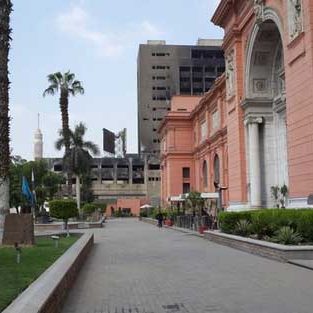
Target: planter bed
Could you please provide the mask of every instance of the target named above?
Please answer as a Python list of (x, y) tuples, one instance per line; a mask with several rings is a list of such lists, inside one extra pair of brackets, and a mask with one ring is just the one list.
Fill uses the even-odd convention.
[(209, 240), (214, 242), (220, 244), (254, 254), (273, 259), (278, 260), (282, 262), (287, 262), (288, 260), (295, 259), (313, 260), (313, 246), (304, 245), (300, 246), (288, 245), (283, 245), (249, 238), (238, 236), (222, 233), (218, 231), (204, 231), (204, 237)]
[(93, 234), (86, 233), (79, 238), (75, 243), (44, 272), (32, 283), (2, 312), (5, 313), (19, 313), (23, 312), (32, 313), (55, 313), (60, 312), (62, 304), (77, 275), (93, 245)]

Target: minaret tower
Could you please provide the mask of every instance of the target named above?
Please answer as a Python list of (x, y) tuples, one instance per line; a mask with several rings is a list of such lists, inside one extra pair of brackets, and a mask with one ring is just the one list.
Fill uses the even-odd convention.
[(34, 139), (34, 160), (39, 160), (43, 158), (43, 137), (42, 133), (40, 129), (40, 115), (38, 112), (38, 127), (36, 131), (35, 130)]

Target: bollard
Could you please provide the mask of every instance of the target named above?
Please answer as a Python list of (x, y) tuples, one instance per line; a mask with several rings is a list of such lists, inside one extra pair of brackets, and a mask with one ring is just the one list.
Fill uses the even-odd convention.
[(58, 248), (59, 244), (59, 241), (60, 237), (55, 235), (54, 235), (52, 236), (51, 237), (52, 241), (53, 240), (55, 244), (55, 248)]
[(19, 247), (17, 242), (15, 242), (14, 245), (17, 255), (16, 253), (16, 263), (19, 264), (20, 264), (21, 254), (21, 247)]

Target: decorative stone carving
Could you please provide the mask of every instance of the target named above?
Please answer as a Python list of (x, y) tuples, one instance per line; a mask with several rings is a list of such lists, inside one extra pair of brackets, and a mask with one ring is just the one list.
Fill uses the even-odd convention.
[(262, 117), (250, 116), (246, 118), (244, 122), (244, 123), (246, 126), (250, 124), (261, 124), (263, 123), (263, 119)]
[(253, 2), (255, 15), (256, 17), (256, 23), (259, 24), (263, 22), (264, 20), (264, 0), (252, 0)]
[(227, 96), (229, 97), (233, 95), (234, 91), (235, 78), (234, 57), (234, 50), (232, 50), (228, 55), (226, 58), (226, 84)]
[(263, 93), (267, 92), (267, 79), (253, 79), (253, 92), (256, 93)]
[(297, 37), (303, 30), (302, 6), (302, 0), (288, 0), (288, 6), (289, 26), (289, 34), (291, 39), (293, 39)]

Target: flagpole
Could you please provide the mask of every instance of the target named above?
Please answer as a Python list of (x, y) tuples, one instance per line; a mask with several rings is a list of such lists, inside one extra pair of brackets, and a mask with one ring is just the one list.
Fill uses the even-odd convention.
[(31, 186), (32, 184), (32, 193), (33, 197), (32, 206), (32, 213), (34, 217), (35, 215), (35, 191), (34, 176), (34, 172), (32, 167), (32, 173), (31, 178), (32, 182)]

